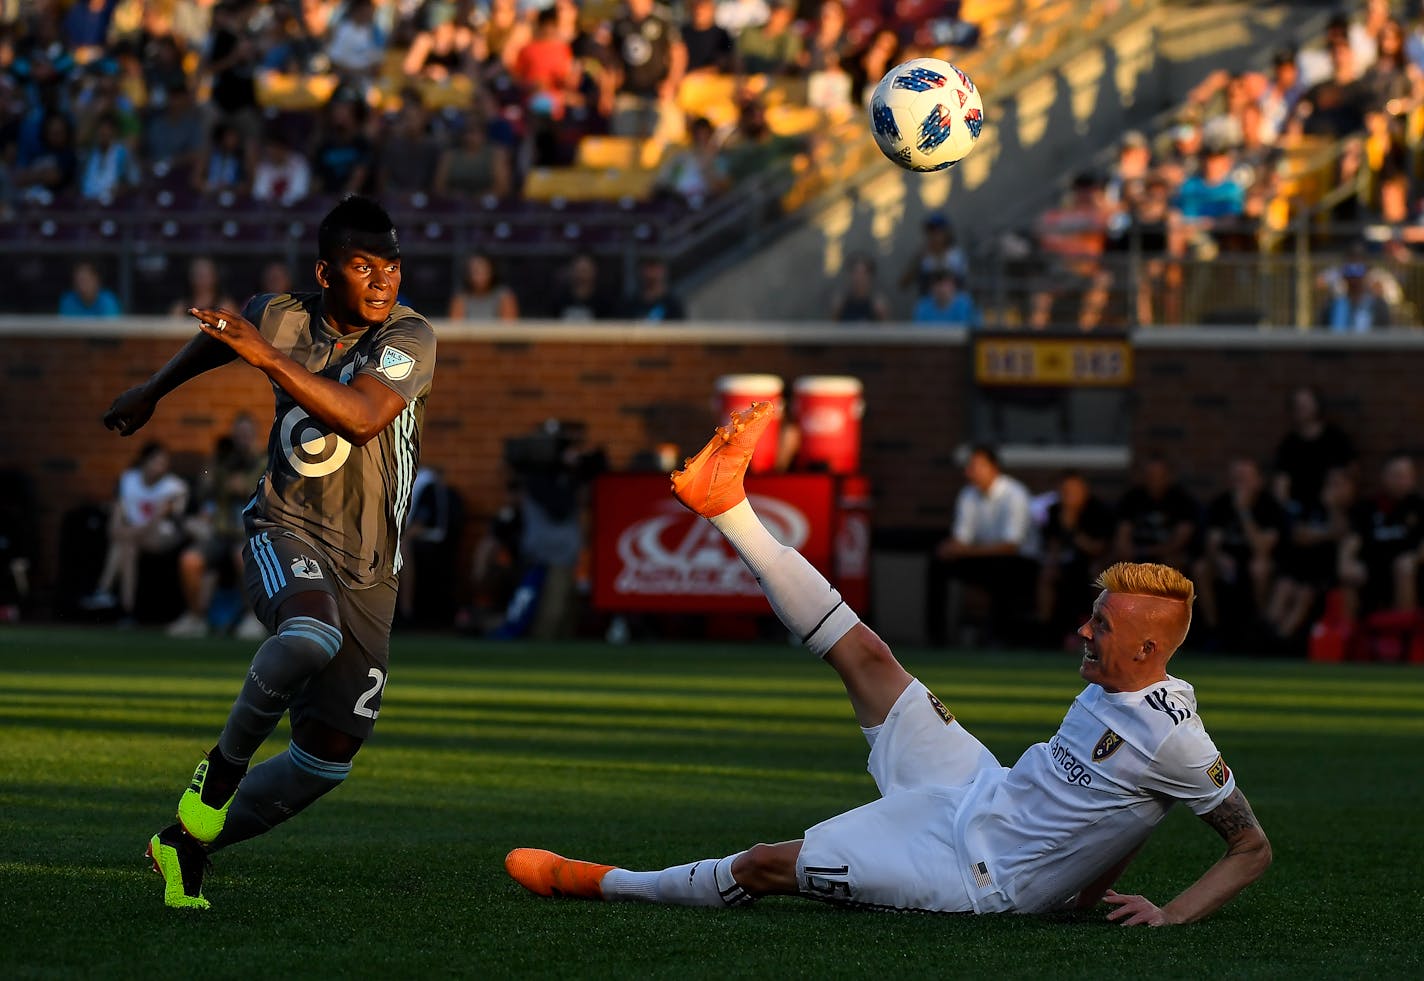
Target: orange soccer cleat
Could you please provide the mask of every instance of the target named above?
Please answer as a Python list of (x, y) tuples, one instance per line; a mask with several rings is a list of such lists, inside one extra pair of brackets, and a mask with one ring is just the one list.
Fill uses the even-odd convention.
[(759, 440), (774, 416), (774, 407), (770, 401), (761, 401), (732, 414), (729, 424), (718, 428), (710, 441), (693, 457), (685, 461), (683, 468), (671, 474), (673, 492), (680, 503), (703, 517), (712, 518), (727, 511), (745, 499), (743, 480)]
[(600, 884), (604, 876), (613, 866), (568, 859), (546, 850), (529, 848), (516, 848), (506, 855), (505, 866), (508, 874), (527, 889), (541, 896), (563, 896), (598, 900), (603, 898)]

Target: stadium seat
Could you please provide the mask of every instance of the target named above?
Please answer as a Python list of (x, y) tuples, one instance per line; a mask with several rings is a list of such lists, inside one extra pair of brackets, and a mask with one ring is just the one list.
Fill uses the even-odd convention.
[(578, 167), (588, 169), (650, 170), (658, 167), (663, 157), (664, 145), (660, 140), (618, 136), (591, 135), (583, 138), (578, 145), (576, 163)]
[(339, 77), (333, 74), (311, 75), (300, 75), (263, 70), (256, 75), (257, 102), (260, 106), (289, 111), (313, 110), (326, 106), (339, 84)]

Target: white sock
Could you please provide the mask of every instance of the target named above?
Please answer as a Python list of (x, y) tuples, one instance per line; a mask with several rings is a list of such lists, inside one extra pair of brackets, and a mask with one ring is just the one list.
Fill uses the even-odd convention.
[(814, 653), (822, 657), (860, 620), (826, 579), (796, 550), (782, 544), (765, 528), (746, 499), (731, 509), (709, 520), (727, 539), (757, 579), (780, 621)]
[(606, 873), (599, 886), (604, 898), (609, 901), (627, 900), (689, 906), (728, 906), (743, 905), (754, 901), (731, 876), (731, 865), (741, 852), (718, 860), (710, 859), (653, 872), (638, 872), (615, 868)]

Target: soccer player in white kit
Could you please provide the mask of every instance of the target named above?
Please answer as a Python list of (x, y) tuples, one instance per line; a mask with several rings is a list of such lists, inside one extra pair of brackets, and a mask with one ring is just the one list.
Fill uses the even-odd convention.
[[(510, 876), (540, 895), (714, 906), (746, 904), (763, 895), (794, 895), (871, 908), (978, 913), (1088, 909), (1104, 900), (1114, 907), (1107, 918), (1125, 925), (1186, 923), (1208, 916), (1262, 875), (1272, 859), (1269, 842), (1198, 716), (1192, 686), (1165, 671), (1190, 624), (1193, 583), (1168, 566), (1123, 562), (1104, 571), (1092, 616), (1078, 631), (1084, 645), (1079, 672), (1087, 683), (1051, 740), (1031, 746), (1013, 767), (1004, 767), (923, 684), (912, 677), (803, 556), (775, 540), (753, 512), (741, 485), (751, 454), (772, 413), (770, 403), (760, 403), (734, 417), (672, 480), (676, 498), (720, 529), (758, 579), (780, 620), (839, 673), (871, 749), (868, 766), (882, 797), (810, 828), (802, 840), (757, 845), (735, 854), (646, 873), (573, 860), (540, 849), (517, 848), (505, 858)], [(1180, 895), (1160, 907), (1143, 896), (1117, 894), (1111, 887), (1160, 821), (1177, 801), (1184, 803), (1224, 838), (1227, 852)]]

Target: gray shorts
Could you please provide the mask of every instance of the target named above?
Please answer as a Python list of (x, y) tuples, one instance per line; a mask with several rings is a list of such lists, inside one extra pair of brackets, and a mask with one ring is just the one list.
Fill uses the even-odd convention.
[(289, 708), (294, 727), (304, 719), (318, 720), (342, 732), (361, 739), (369, 738), (379, 713), (388, 673), (390, 632), (396, 608), (397, 590), (395, 577), (366, 589), (351, 589), (335, 578), (334, 566), (324, 551), (293, 533), (277, 528), (256, 531), (244, 544), (244, 588), (256, 616), (271, 633), (277, 629), (277, 612), (284, 601), (301, 592), (322, 591), (335, 598), (343, 641), (334, 659), (293, 698)]

